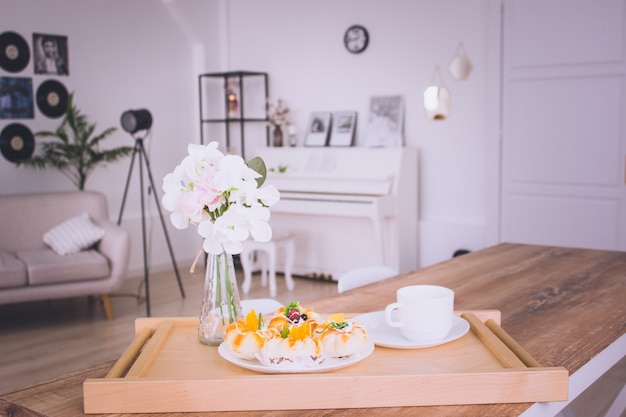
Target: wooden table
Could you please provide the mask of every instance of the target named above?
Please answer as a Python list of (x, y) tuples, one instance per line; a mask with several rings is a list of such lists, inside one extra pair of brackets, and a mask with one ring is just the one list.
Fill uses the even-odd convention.
[[(455, 308), (459, 310), (499, 309), (502, 313), (502, 327), (543, 366), (563, 366), (570, 371), (570, 400), (626, 355), (626, 253), (616, 252), (510, 244), (501, 244), (390, 279), (309, 304), (318, 311), (348, 311), (357, 313), (380, 310), (395, 299), (395, 290), (400, 287), (419, 283), (444, 285), (455, 290)], [(0, 401), (0, 412), (10, 416), (57, 416), (70, 417), (83, 415), (82, 383), (87, 378), (100, 378), (106, 374), (113, 363), (107, 363), (7, 394)], [(534, 403), (460, 406), (414, 407), (367, 409), (264, 411), (235, 413), (244, 416), (330, 416), (334, 411), (343, 416), (372, 415), (393, 416), (519, 416), (556, 414), (566, 403)], [(230, 416), (231, 412), (178, 414), (186, 416)], [(154, 414), (131, 414), (137, 416)]]

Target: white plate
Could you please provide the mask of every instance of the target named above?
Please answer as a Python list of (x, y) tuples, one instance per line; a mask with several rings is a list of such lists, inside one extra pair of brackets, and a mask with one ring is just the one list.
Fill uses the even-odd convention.
[(283, 307), (282, 303), (278, 302), (277, 300), (266, 298), (257, 298), (253, 299), (241, 300), (241, 304), (243, 312), (244, 319), (250, 310), (254, 309), (257, 314), (261, 313), (264, 315), (269, 315), (274, 313), (279, 308)]
[(364, 325), (370, 338), (377, 346), (400, 349), (409, 349), (426, 348), (436, 346), (450, 342), (459, 338), (466, 334), (470, 327), (469, 323), (466, 320), (455, 315), (453, 319), (453, 325), (447, 336), (442, 340), (435, 342), (430, 341), (426, 342), (414, 342), (407, 339), (402, 335), (399, 328), (390, 326), (386, 324), (384, 316), (384, 311), (377, 311), (375, 312), (367, 313), (354, 317), (353, 320)]
[(322, 373), (336, 370), (350, 366), (359, 362), (368, 357), (374, 350), (374, 343), (368, 341), (361, 351), (349, 358), (327, 358), (322, 364), (310, 367), (291, 367), (287, 368), (273, 367), (264, 365), (256, 359), (250, 360), (246, 360), (236, 357), (223, 342), (218, 348), (218, 352), (222, 358), (233, 364), (241, 367), (247, 369), (263, 373)]

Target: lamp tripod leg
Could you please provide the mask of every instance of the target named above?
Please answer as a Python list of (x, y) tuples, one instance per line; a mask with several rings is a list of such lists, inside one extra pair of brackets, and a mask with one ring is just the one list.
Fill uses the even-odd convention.
[(150, 314), (150, 305), (149, 280), (147, 256), (145, 222), (143, 188), (143, 176), (141, 160), (142, 158), (142, 146), (140, 146), (140, 139), (136, 139), (128, 174), (117, 223), (117, 225), (120, 225), (122, 221), (126, 200), (128, 194), (129, 186), (132, 175), (135, 159), (139, 153), (139, 155), (141, 203), (142, 231), (143, 256), (144, 270), (144, 279), (146, 306), (146, 313), (149, 318)]
[(139, 157), (139, 165), (140, 191), (141, 189), (140, 196), (141, 213), (142, 227), (142, 239), (143, 251), (144, 273), (144, 280), (146, 299), (146, 313), (149, 318), (151, 315), (150, 300), (149, 277), (149, 272), (147, 254), (147, 240), (146, 233), (145, 214), (144, 191), (143, 171), (141, 162), (142, 160), (142, 152), (140, 152)]
[(147, 243), (145, 213), (144, 185), (143, 176), (143, 165), (145, 165), (148, 175), (149, 182), (153, 192), (162, 227), (166, 240), (177, 281), (182, 298), (185, 298), (185, 293), (173, 252), (169, 236), (166, 227), (156, 191), (148, 160), (145, 151), (142, 138), (135, 138), (135, 147), (132, 156), (117, 224), (120, 225), (122, 220), (126, 200), (135, 160), (135, 158), (139, 153), (140, 187), (141, 217), (142, 225), (142, 239), (143, 251), (144, 273), (144, 280), (146, 299), (146, 313), (148, 317), (151, 316), (149, 282), (149, 272), (147, 254)]
[(168, 248), (174, 271), (176, 276), (179, 289), (182, 298), (185, 298), (185, 293), (179, 271), (178, 267), (176, 263), (170, 240), (167, 230), (159, 200), (150, 167), (149, 162), (146, 156), (144, 148), (142, 143), (140, 145), (141, 152), (144, 156), (144, 160), (147, 170), (148, 177), (155, 201), (161, 224), (167, 244)]
[(135, 160), (138, 150), (137, 144), (136, 143), (132, 155), (126, 182), (119, 214), (118, 216), (117, 225), (120, 226), (122, 219), (129, 187), (130, 181)]

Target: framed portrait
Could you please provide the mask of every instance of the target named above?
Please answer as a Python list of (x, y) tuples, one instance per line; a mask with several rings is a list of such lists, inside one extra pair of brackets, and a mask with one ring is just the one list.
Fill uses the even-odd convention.
[(366, 141), (366, 146), (373, 147), (386, 147), (403, 146), (404, 142), (403, 134), (404, 120), (404, 97), (400, 95), (392, 96), (374, 96), (370, 98), (369, 113), (367, 122)]
[(68, 38), (64, 36), (34, 33), (33, 36), (34, 60), (34, 74), (40, 74), (69, 75), (68, 42)]
[(305, 146), (326, 146), (328, 139), (332, 121), (332, 117), (331, 112), (313, 112), (310, 116), (307, 128), (305, 142)]
[(331, 134), (329, 142), (329, 146), (352, 146), (356, 127), (357, 117), (357, 111), (338, 111), (333, 114), (333, 122)]

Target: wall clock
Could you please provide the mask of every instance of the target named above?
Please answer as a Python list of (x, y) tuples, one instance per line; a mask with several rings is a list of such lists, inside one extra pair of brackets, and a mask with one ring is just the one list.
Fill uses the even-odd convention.
[(352, 53), (356, 54), (361, 53), (367, 48), (369, 41), (369, 34), (365, 27), (361, 25), (351, 25), (346, 31), (344, 35), (344, 44), (347, 50)]

